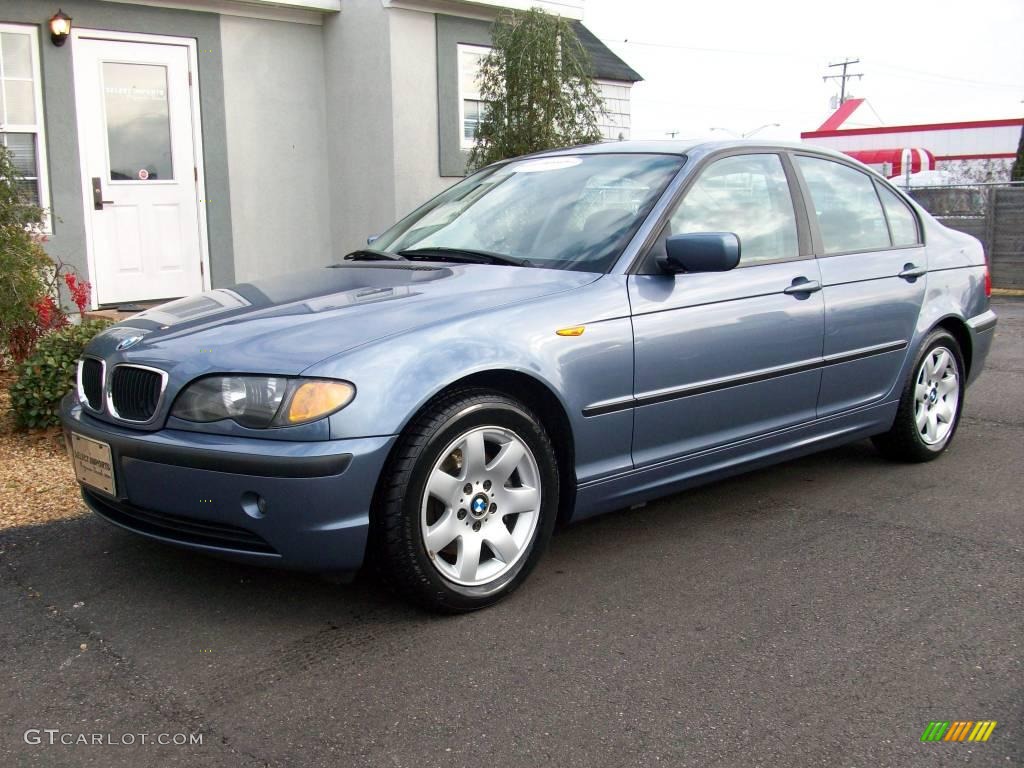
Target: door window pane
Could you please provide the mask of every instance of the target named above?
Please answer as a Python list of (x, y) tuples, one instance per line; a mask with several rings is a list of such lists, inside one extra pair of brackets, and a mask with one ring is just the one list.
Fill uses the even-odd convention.
[(697, 232), (732, 232), (738, 236), (741, 244), (741, 265), (797, 258), (799, 254), (796, 222), (788, 183), (780, 158), (772, 153), (729, 157), (715, 162), (706, 169), (690, 189), (670, 220), (670, 234)]
[(103, 67), (104, 97), (111, 180), (167, 180), (173, 178), (166, 66), (104, 62)]
[(878, 187), (888, 220), (894, 246), (903, 246), (914, 245), (920, 242), (917, 225), (916, 217), (906, 204), (891, 190), (879, 183)]
[(816, 216), (825, 254), (872, 250), (883, 250), (890, 247), (889, 233), (874, 183), (868, 175), (843, 164), (819, 158), (800, 156), (796, 159), (809, 189)]

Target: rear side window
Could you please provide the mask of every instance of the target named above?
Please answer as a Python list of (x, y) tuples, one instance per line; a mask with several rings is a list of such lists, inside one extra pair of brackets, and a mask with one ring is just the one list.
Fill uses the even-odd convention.
[(904, 201), (899, 198), (894, 192), (879, 183), (878, 189), (886, 214), (894, 246), (908, 246), (920, 243), (916, 217)]
[(825, 254), (833, 254), (854, 251), (883, 250), (890, 247), (889, 232), (873, 180), (866, 174), (845, 165), (820, 158), (797, 156), (796, 160), (809, 189)]
[(741, 242), (741, 265), (794, 259), (799, 257), (797, 228), (788, 181), (779, 156), (772, 154), (752, 154), (724, 158), (709, 165), (689, 190), (671, 217), (667, 234), (679, 234), (697, 232), (734, 232)]

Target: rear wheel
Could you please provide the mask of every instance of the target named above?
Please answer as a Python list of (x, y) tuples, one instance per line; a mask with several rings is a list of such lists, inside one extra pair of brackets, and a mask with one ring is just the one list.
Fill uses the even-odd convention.
[(377, 552), (386, 579), (405, 597), (427, 607), (448, 612), (470, 611), (492, 604), (522, 583), (541, 555), (554, 527), (558, 500), (558, 479), (554, 449), (541, 423), (526, 406), (502, 394), (472, 388), (443, 396), (412, 423), (401, 438), (385, 474), (375, 517)]
[(929, 461), (940, 455), (948, 446), (954, 437), (962, 409), (965, 372), (962, 354), (957, 341), (947, 331), (937, 330), (929, 336), (903, 391), (893, 427), (887, 433), (874, 437), (873, 441), (883, 455), (896, 460), (915, 462)]

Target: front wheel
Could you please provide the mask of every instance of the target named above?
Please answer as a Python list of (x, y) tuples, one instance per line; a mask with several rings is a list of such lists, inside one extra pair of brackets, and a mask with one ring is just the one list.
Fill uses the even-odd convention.
[(927, 338), (903, 392), (893, 427), (887, 432), (873, 438), (875, 445), (886, 458), (911, 462), (931, 461), (946, 450), (955, 435), (963, 405), (963, 390), (965, 383), (965, 369), (960, 348), (954, 337), (944, 330), (937, 330)]
[(403, 597), (432, 609), (453, 613), (474, 610), (495, 603), (522, 583), (541, 555), (552, 532), (557, 514), (559, 480), (554, 450), (543, 425), (526, 406), (502, 394), (480, 389), (467, 389), (442, 396), (406, 429), (383, 476), (374, 520), (376, 549), (385, 577)]

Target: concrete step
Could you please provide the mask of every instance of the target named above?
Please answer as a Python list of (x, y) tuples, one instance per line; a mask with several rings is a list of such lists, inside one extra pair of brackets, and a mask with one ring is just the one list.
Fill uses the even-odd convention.
[(88, 310), (83, 313), (83, 320), (87, 321), (104, 319), (114, 322), (119, 322), (127, 319), (138, 313), (167, 302), (174, 299), (166, 299), (157, 301), (134, 302), (92, 310)]

